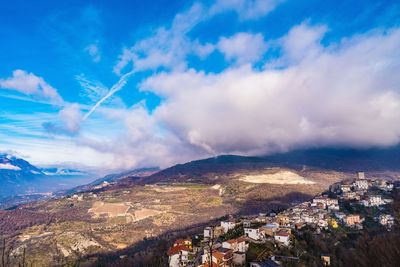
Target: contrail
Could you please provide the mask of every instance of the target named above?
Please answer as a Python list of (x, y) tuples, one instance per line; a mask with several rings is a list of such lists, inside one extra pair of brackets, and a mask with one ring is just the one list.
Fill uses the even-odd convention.
[(133, 75), (135, 71), (133, 70), (123, 75), (117, 83), (113, 85), (107, 94), (102, 98), (87, 112), (83, 118), (83, 120), (86, 120), (104, 101), (110, 97), (115, 93), (121, 89), (127, 83), (127, 79), (132, 75)]

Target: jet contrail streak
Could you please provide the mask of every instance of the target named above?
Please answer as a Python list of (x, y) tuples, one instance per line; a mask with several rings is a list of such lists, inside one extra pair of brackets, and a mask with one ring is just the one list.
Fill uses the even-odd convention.
[(115, 93), (121, 89), (126, 84), (127, 80), (130, 76), (134, 74), (135, 71), (133, 70), (123, 75), (117, 83), (112, 86), (112, 87), (106, 95), (102, 98), (87, 112), (83, 118), (83, 120), (86, 120), (104, 101), (110, 97)]

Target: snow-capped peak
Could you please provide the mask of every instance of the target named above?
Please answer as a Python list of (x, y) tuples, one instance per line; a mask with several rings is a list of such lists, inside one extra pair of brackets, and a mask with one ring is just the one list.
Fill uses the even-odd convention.
[(17, 171), (21, 170), (21, 168), (17, 166), (13, 165), (9, 163), (0, 163), (0, 169), (7, 170), (12, 170)]

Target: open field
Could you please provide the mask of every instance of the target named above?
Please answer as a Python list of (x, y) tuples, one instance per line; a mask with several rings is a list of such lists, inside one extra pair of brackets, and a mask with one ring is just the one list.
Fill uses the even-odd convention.
[(125, 203), (107, 203), (100, 201), (96, 201), (95, 203), (94, 201), (92, 208), (88, 210), (88, 212), (93, 214), (97, 217), (102, 215), (106, 215), (110, 217), (125, 216), (130, 208), (130, 206)]
[(308, 180), (301, 176), (295, 173), (290, 171), (289, 171), (284, 170), (273, 173), (258, 174), (250, 175), (246, 175), (240, 178), (240, 180), (245, 182), (259, 184), (265, 183), (270, 184), (315, 184), (315, 182)]

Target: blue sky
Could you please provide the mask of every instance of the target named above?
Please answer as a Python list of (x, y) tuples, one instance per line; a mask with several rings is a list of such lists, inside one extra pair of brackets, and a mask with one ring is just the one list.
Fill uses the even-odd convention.
[(225, 153), (248, 155), (265, 154), (306, 147), (333, 146), (360, 147), (397, 145), (400, 138), (400, 103), (398, 78), (400, 47), (399, 36), (400, 6), (397, 1), (350, 1), (230, 0), (204, 1), (27, 1), (17, 0), (0, 2), (0, 63), (0, 149), (18, 154), (37, 164), (90, 166), (104, 170), (133, 168), (139, 166), (167, 166), (178, 162)]

